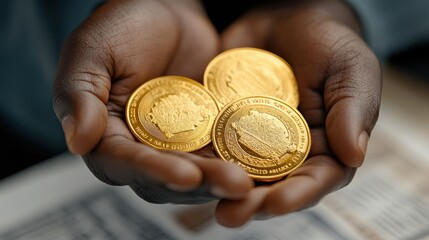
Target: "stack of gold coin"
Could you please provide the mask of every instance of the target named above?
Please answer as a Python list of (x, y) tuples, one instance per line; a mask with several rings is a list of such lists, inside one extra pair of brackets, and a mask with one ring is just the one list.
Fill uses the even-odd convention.
[(309, 152), (311, 144), (310, 132), (306, 121), (296, 108), (299, 104), (299, 98), (298, 85), (291, 67), (285, 60), (274, 54), (263, 50), (251, 48), (239, 48), (226, 51), (214, 58), (207, 67), (204, 77), (204, 84), (213, 94), (217, 102), (222, 108), (214, 123), (212, 134), (213, 145), (217, 154), (226, 161), (234, 163), (242, 167), (254, 179), (258, 181), (275, 181), (282, 178), (297, 168), (303, 163)]
[[(296, 108), (299, 104), (298, 85), (290, 65), (277, 55), (260, 49), (250, 48), (238, 48), (223, 52), (212, 60), (206, 69), (204, 76), (204, 86), (188, 78), (177, 76), (167, 76), (154, 79), (140, 86), (131, 96), (127, 103), (126, 112), (127, 123), (134, 135), (142, 142), (157, 149), (186, 151), (191, 152), (203, 147), (212, 141), (214, 151), (224, 160), (241, 166), (256, 181), (275, 181), (282, 178), (300, 166), (308, 155), (311, 144), (310, 132), (306, 121)], [(221, 109), (219, 113), (218, 105)]]

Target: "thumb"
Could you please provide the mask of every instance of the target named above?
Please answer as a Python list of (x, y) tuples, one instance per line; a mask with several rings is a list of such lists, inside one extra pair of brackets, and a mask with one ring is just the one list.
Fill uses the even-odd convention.
[[(79, 27), (70, 37), (63, 48), (56, 80), (54, 84), (54, 109), (63, 127), (69, 149), (72, 153), (85, 154), (95, 147), (100, 140), (107, 125), (107, 104), (109, 100), (109, 92), (112, 93), (109, 109), (114, 112), (125, 105), (125, 99), (135, 88), (144, 82), (165, 72), (175, 52), (179, 42), (180, 22), (170, 8), (161, 1), (108, 1), (100, 7), (85, 21)], [(115, 85), (111, 85), (113, 80)]]
[(106, 127), (107, 117), (107, 111), (106, 104), (108, 100), (110, 85), (110, 76), (107, 65), (107, 54), (103, 52), (103, 48), (95, 47), (98, 43), (88, 40), (84, 43), (78, 40), (80, 36), (76, 32), (66, 43), (62, 51), (58, 70), (54, 86), (54, 97), (53, 104), (54, 110), (63, 127), (67, 144), (69, 151), (75, 154), (85, 154), (95, 147), (99, 141)]
[(381, 88), (381, 69), (377, 59), (371, 51), (364, 46), (360, 46), (360, 53), (353, 58), (347, 58), (339, 57), (335, 58), (331, 64), (327, 74), (328, 75), (324, 90), (324, 99), (327, 110), (326, 127), (327, 134), (330, 146), (339, 159), (348, 166), (354, 167), (358, 167), (363, 163), (370, 134), (377, 120), (380, 106)]

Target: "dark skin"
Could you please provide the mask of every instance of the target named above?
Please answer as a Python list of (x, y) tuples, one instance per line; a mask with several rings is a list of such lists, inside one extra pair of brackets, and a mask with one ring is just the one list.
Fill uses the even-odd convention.
[[(147, 201), (158, 203), (199, 203), (220, 199), (216, 209), (216, 219), (222, 225), (229, 227), (239, 227), (251, 219), (281, 215), (307, 208), (317, 203), (327, 194), (347, 185), (351, 180), (356, 170), (363, 162), (369, 137), (377, 119), (381, 92), (381, 73), (378, 61), (359, 35), (359, 25), (351, 10), (340, 1), (286, 1), (278, 6), (267, 6), (252, 10), (231, 25), (221, 34), (217, 34), (198, 1), (188, 0), (154, 0), (118, 1), (112, 0), (100, 7), (71, 35), (64, 47), (55, 84), (54, 109), (64, 128), (69, 150), (73, 153), (81, 154), (91, 171), (102, 181), (116, 185), (128, 185), (141, 197)], [(241, 46), (262, 48), (278, 54), (291, 64), (298, 80), (300, 95), (300, 110), (310, 125), (313, 144), (308, 158), (304, 164), (285, 179), (272, 184), (255, 187), (253, 182), (241, 168), (216, 158), (210, 147), (193, 153), (186, 153), (156, 150), (136, 141), (126, 125), (124, 115), (124, 109), (127, 99), (135, 88), (153, 78), (165, 75), (181, 75), (201, 81), (205, 68), (210, 60), (223, 50)]]

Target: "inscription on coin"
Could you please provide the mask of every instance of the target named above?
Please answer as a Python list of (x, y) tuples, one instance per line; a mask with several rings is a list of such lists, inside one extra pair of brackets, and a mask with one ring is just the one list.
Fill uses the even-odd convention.
[(283, 177), (301, 165), (308, 154), (311, 144), (309, 128), (300, 113), (295, 109), (278, 99), (266, 97), (247, 97), (233, 102), (224, 107), (217, 117), (212, 132), (212, 136), (214, 147), (219, 156), (226, 161), (232, 162), (244, 168), (254, 180), (265, 181), (274, 181)]

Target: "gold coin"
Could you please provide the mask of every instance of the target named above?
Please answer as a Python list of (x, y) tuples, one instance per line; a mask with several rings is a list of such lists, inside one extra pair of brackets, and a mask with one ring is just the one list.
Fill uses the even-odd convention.
[(212, 139), (215, 150), (220, 157), (226, 161), (234, 163), (240, 166), (248, 172), (249, 176), (258, 181), (275, 181), (280, 179), (299, 167), (305, 160), (309, 152), (311, 145), (311, 139), (309, 127), (301, 114), (294, 108), (282, 101), (273, 97), (249, 97), (237, 100), (224, 107), (216, 118), (212, 132)]
[(270, 96), (281, 99), (293, 107), (298, 107), (299, 99), (298, 85), (290, 65), (280, 57), (270, 52), (264, 50), (253, 48), (236, 48), (224, 52), (215, 57), (209, 64), (206, 69), (204, 76), (204, 84), (214, 96), (221, 108), (232, 101), (245, 97), (252, 96)]
[(177, 76), (164, 76), (149, 81), (140, 86), (130, 97), (127, 103), (126, 110), (126, 114), (127, 124), (136, 138), (142, 142), (157, 149), (186, 151), (187, 152), (193, 151), (201, 148), (211, 142), (211, 129), (215, 118), (219, 111), (216, 103), (213, 97), (200, 83), (188, 78)]

